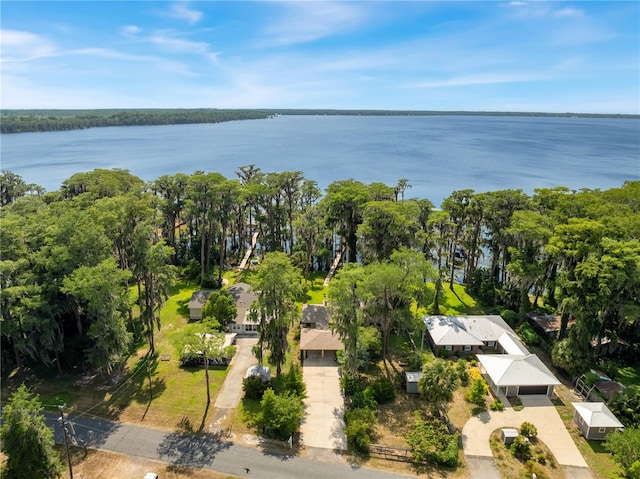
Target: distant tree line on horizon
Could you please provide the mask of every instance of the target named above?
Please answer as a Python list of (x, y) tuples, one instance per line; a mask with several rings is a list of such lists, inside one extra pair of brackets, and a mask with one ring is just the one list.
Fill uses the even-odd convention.
[(47, 109), (3, 110), (1, 116), (0, 133), (19, 133), (30, 132), (63, 131), (99, 127), (215, 123), (227, 121), (254, 119), (265, 119), (275, 115), (339, 115), (362, 116), (417, 116), (440, 115), (494, 116), (580, 117), (587, 118), (640, 118), (640, 115), (611, 114), (569, 113), (469, 111), (388, 110), (351, 110), (329, 109), (223, 109), (202, 108), (198, 109)]
[[(479, 193), (469, 190), (454, 191), (437, 209), (429, 199), (406, 198), (410, 180), (402, 179), (392, 186), (380, 182), (367, 184), (351, 179), (334, 181), (323, 192), (299, 171), (266, 172), (252, 164), (239, 167), (233, 180), (215, 172), (165, 175), (146, 183), (126, 170), (96, 170), (74, 174), (56, 191), (48, 192), (5, 170), (0, 176), (0, 280), (2, 367), (23, 369), (26, 364), (47, 364), (62, 372), (76, 368), (93, 368), (110, 377), (121, 370), (134, 342), (145, 339), (154, 350), (154, 331), (161, 327), (159, 313), (177, 274), (198, 280), (203, 288), (219, 288), (223, 272), (240, 262), (255, 231), (260, 233), (257, 254), (283, 253), (304, 279), (314, 270), (327, 271), (339, 250), (344, 250), (345, 272), (342, 282), (348, 292), (350, 279), (363, 282), (369, 298), (387, 298), (368, 310), (377, 311), (385, 342), (389, 331), (407, 321), (405, 292), (393, 293), (399, 284), (418, 290), (402, 279), (418, 256), (429, 263), (428, 277), (436, 286), (434, 296), (421, 299), (430, 312), (447, 314), (438, 301), (443, 288), (460, 280), (488, 309), (497, 312), (508, 310), (522, 320), (533, 310), (562, 314), (562, 327), (551, 352), (555, 363), (573, 375), (586, 371), (605, 344), (616, 345), (630, 358), (638, 357), (640, 341), (640, 181), (626, 181), (619, 189), (572, 191), (564, 187), (538, 189), (530, 196), (517, 189)], [(425, 277), (425, 268), (411, 278)], [(365, 267), (364, 276), (354, 268)]]

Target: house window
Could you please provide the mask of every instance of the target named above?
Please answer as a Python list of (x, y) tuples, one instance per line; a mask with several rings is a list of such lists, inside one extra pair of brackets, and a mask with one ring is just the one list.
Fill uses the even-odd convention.
[(453, 347), (452, 345), (445, 345), (444, 348), (445, 351), (452, 351)]
[(599, 427), (599, 433), (605, 433), (606, 431), (606, 427)]
[(463, 348), (464, 351), (466, 352), (471, 351), (472, 347), (469, 345), (465, 345)]
[(488, 341), (487, 344), (488, 347), (495, 347), (495, 341)]
[(580, 424), (584, 424), (584, 420), (583, 420), (582, 416), (580, 416), (578, 417)]

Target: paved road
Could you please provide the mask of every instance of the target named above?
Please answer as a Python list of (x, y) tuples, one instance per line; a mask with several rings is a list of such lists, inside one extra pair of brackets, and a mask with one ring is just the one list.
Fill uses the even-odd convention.
[[(132, 425), (82, 417), (76, 418), (69, 416), (78, 439), (85, 442), (89, 447), (117, 452), (130, 456), (136, 456), (167, 462), (174, 465), (206, 469), (242, 477), (246, 476), (245, 468), (250, 468), (252, 477), (264, 479), (347, 479), (405, 479), (412, 476), (399, 475), (353, 465), (314, 461), (302, 457), (277, 453), (262, 449), (240, 446), (214, 435), (196, 436), (177, 432), (173, 433)], [(63, 440), (61, 428), (57, 423), (57, 414), (47, 414), (47, 424), (54, 429), (56, 441), (62, 444)]]

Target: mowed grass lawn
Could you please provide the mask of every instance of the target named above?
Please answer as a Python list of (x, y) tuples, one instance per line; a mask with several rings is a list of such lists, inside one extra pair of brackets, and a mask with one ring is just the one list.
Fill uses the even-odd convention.
[[(189, 321), (188, 305), (192, 292), (198, 288), (197, 283), (181, 280), (171, 289), (171, 295), (161, 312), (161, 329), (155, 333), (155, 347), (158, 357), (152, 372), (153, 400), (149, 402), (148, 374), (133, 396), (140, 399), (131, 402), (120, 414), (120, 419), (129, 422), (140, 422), (157, 427), (172, 429), (179, 426), (190, 425), (196, 429), (203, 420), (203, 415), (207, 409), (205, 372), (203, 367), (185, 368), (180, 365), (180, 352), (177, 348), (181, 341), (182, 329)], [(213, 404), (227, 374), (227, 369), (210, 368), (210, 391)], [(209, 417), (214, 413), (211, 406), (208, 411)], [(140, 353), (146, 353), (146, 346), (141, 349)]]
[[(115, 387), (108, 387), (101, 378), (83, 378), (78, 374), (69, 373), (59, 378), (53, 370), (39, 369), (29, 372), (26, 383), (34, 393), (39, 395), (47, 410), (56, 410), (57, 405), (66, 404), (69, 414), (85, 413), (101, 417), (171, 430), (189, 425), (197, 429), (203, 420), (207, 423), (214, 411), (213, 404), (227, 374), (227, 369), (209, 369), (212, 403), (208, 410), (208, 418), (202, 418), (207, 409), (204, 367), (184, 368), (180, 366), (178, 346), (183, 326), (189, 322), (188, 303), (192, 293), (199, 286), (194, 282), (181, 280), (172, 288), (170, 297), (161, 312), (161, 329), (155, 332), (155, 346), (159, 357), (150, 364), (153, 398), (150, 402), (149, 383), (149, 372), (146, 359), (149, 344), (142, 342), (137, 352), (127, 361), (127, 372)], [(14, 371), (3, 380), (2, 396), (7, 398), (22, 381)]]

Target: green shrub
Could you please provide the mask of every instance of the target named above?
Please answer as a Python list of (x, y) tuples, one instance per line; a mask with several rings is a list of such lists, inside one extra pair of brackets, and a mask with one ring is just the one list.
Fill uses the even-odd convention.
[(407, 358), (407, 371), (421, 371), (424, 359), (424, 355), (417, 351), (414, 351), (409, 354)]
[(528, 439), (522, 435), (518, 435), (514, 440), (509, 449), (512, 454), (516, 457), (524, 461), (528, 460), (531, 456), (531, 446)]
[(524, 421), (521, 425), (520, 430), (520, 434), (525, 437), (531, 439), (535, 439), (537, 436), (537, 429), (535, 425), (529, 422)]
[(276, 395), (272, 388), (268, 388), (265, 392), (261, 401), (261, 410), (258, 424), (262, 426), (267, 433), (278, 439), (286, 439), (298, 430), (301, 421), (304, 415), (304, 406), (301, 398), (290, 392), (283, 395)]
[(454, 466), (458, 463), (459, 433), (450, 434), (446, 426), (443, 422), (436, 420), (431, 420), (425, 421), (417, 412), (414, 416), (415, 422), (406, 438), (411, 448), (414, 463), (422, 463), (426, 462), (449, 466)]
[(382, 377), (375, 380), (367, 389), (371, 388), (373, 392), (373, 396), (375, 400), (378, 404), (384, 404), (389, 403), (395, 400), (396, 396), (396, 392), (393, 383), (386, 378)]
[(378, 404), (375, 398), (373, 389), (369, 386), (362, 391), (357, 391), (353, 396), (351, 404), (351, 409), (368, 409), (373, 410), (377, 409)]
[(347, 437), (348, 442), (357, 450), (363, 452), (368, 452), (377, 420), (376, 416), (374, 411), (369, 409), (353, 409), (345, 412), (345, 425), (344, 432)]
[(513, 327), (514, 326), (518, 323), (519, 319), (518, 313), (512, 310), (508, 309), (501, 311), (500, 315), (509, 325)]
[(343, 391), (345, 396), (349, 397), (353, 395), (360, 390), (360, 386), (356, 378), (348, 374), (343, 374), (340, 379), (340, 386)]
[(495, 399), (490, 405), (490, 409), (494, 411), (500, 411), (504, 410), (504, 405), (500, 399)]
[(475, 379), (465, 395), (465, 399), (473, 404), (482, 405), (485, 403), (485, 397), (488, 391), (488, 387), (484, 379)]
[(537, 345), (541, 343), (541, 338), (528, 322), (523, 322), (517, 329), (516, 331), (524, 343), (528, 346), (532, 346)]
[(469, 383), (469, 373), (466, 366), (466, 362), (462, 361), (458, 361), (456, 365), (456, 371), (460, 380), (461, 384), (466, 387)]
[(270, 388), (270, 381), (263, 382), (261, 376), (251, 376), (244, 379), (243, 382), (243, 388), (246, 399), (261, 400), (263, 397), (264, 393), (269, 386)]
[(272, 387), (277, 394), (282, 394), (290, 392), (301, 398), (306, 398), (306, 385), (303, 380), (302, 371), (299, 365), (293, 364), (287, 373), (283, 374), (276, 378), (272, 379)]
[(613, 380), (617, 380), (619, 375), (619, 371), (624, 368), (623, 364), (617, 361), (609, 359), (604, 359), (599, 363), (598, 367), (603, 373)]
[(547, 472), (542, 468), (540, 464), (545, 464), (543, 463), (537, 463), (532, 460), (525, 461), (524, 470), (526, 477), (533, 477), (533, 474), (536, 474), (536, 479), (549, 479)]

